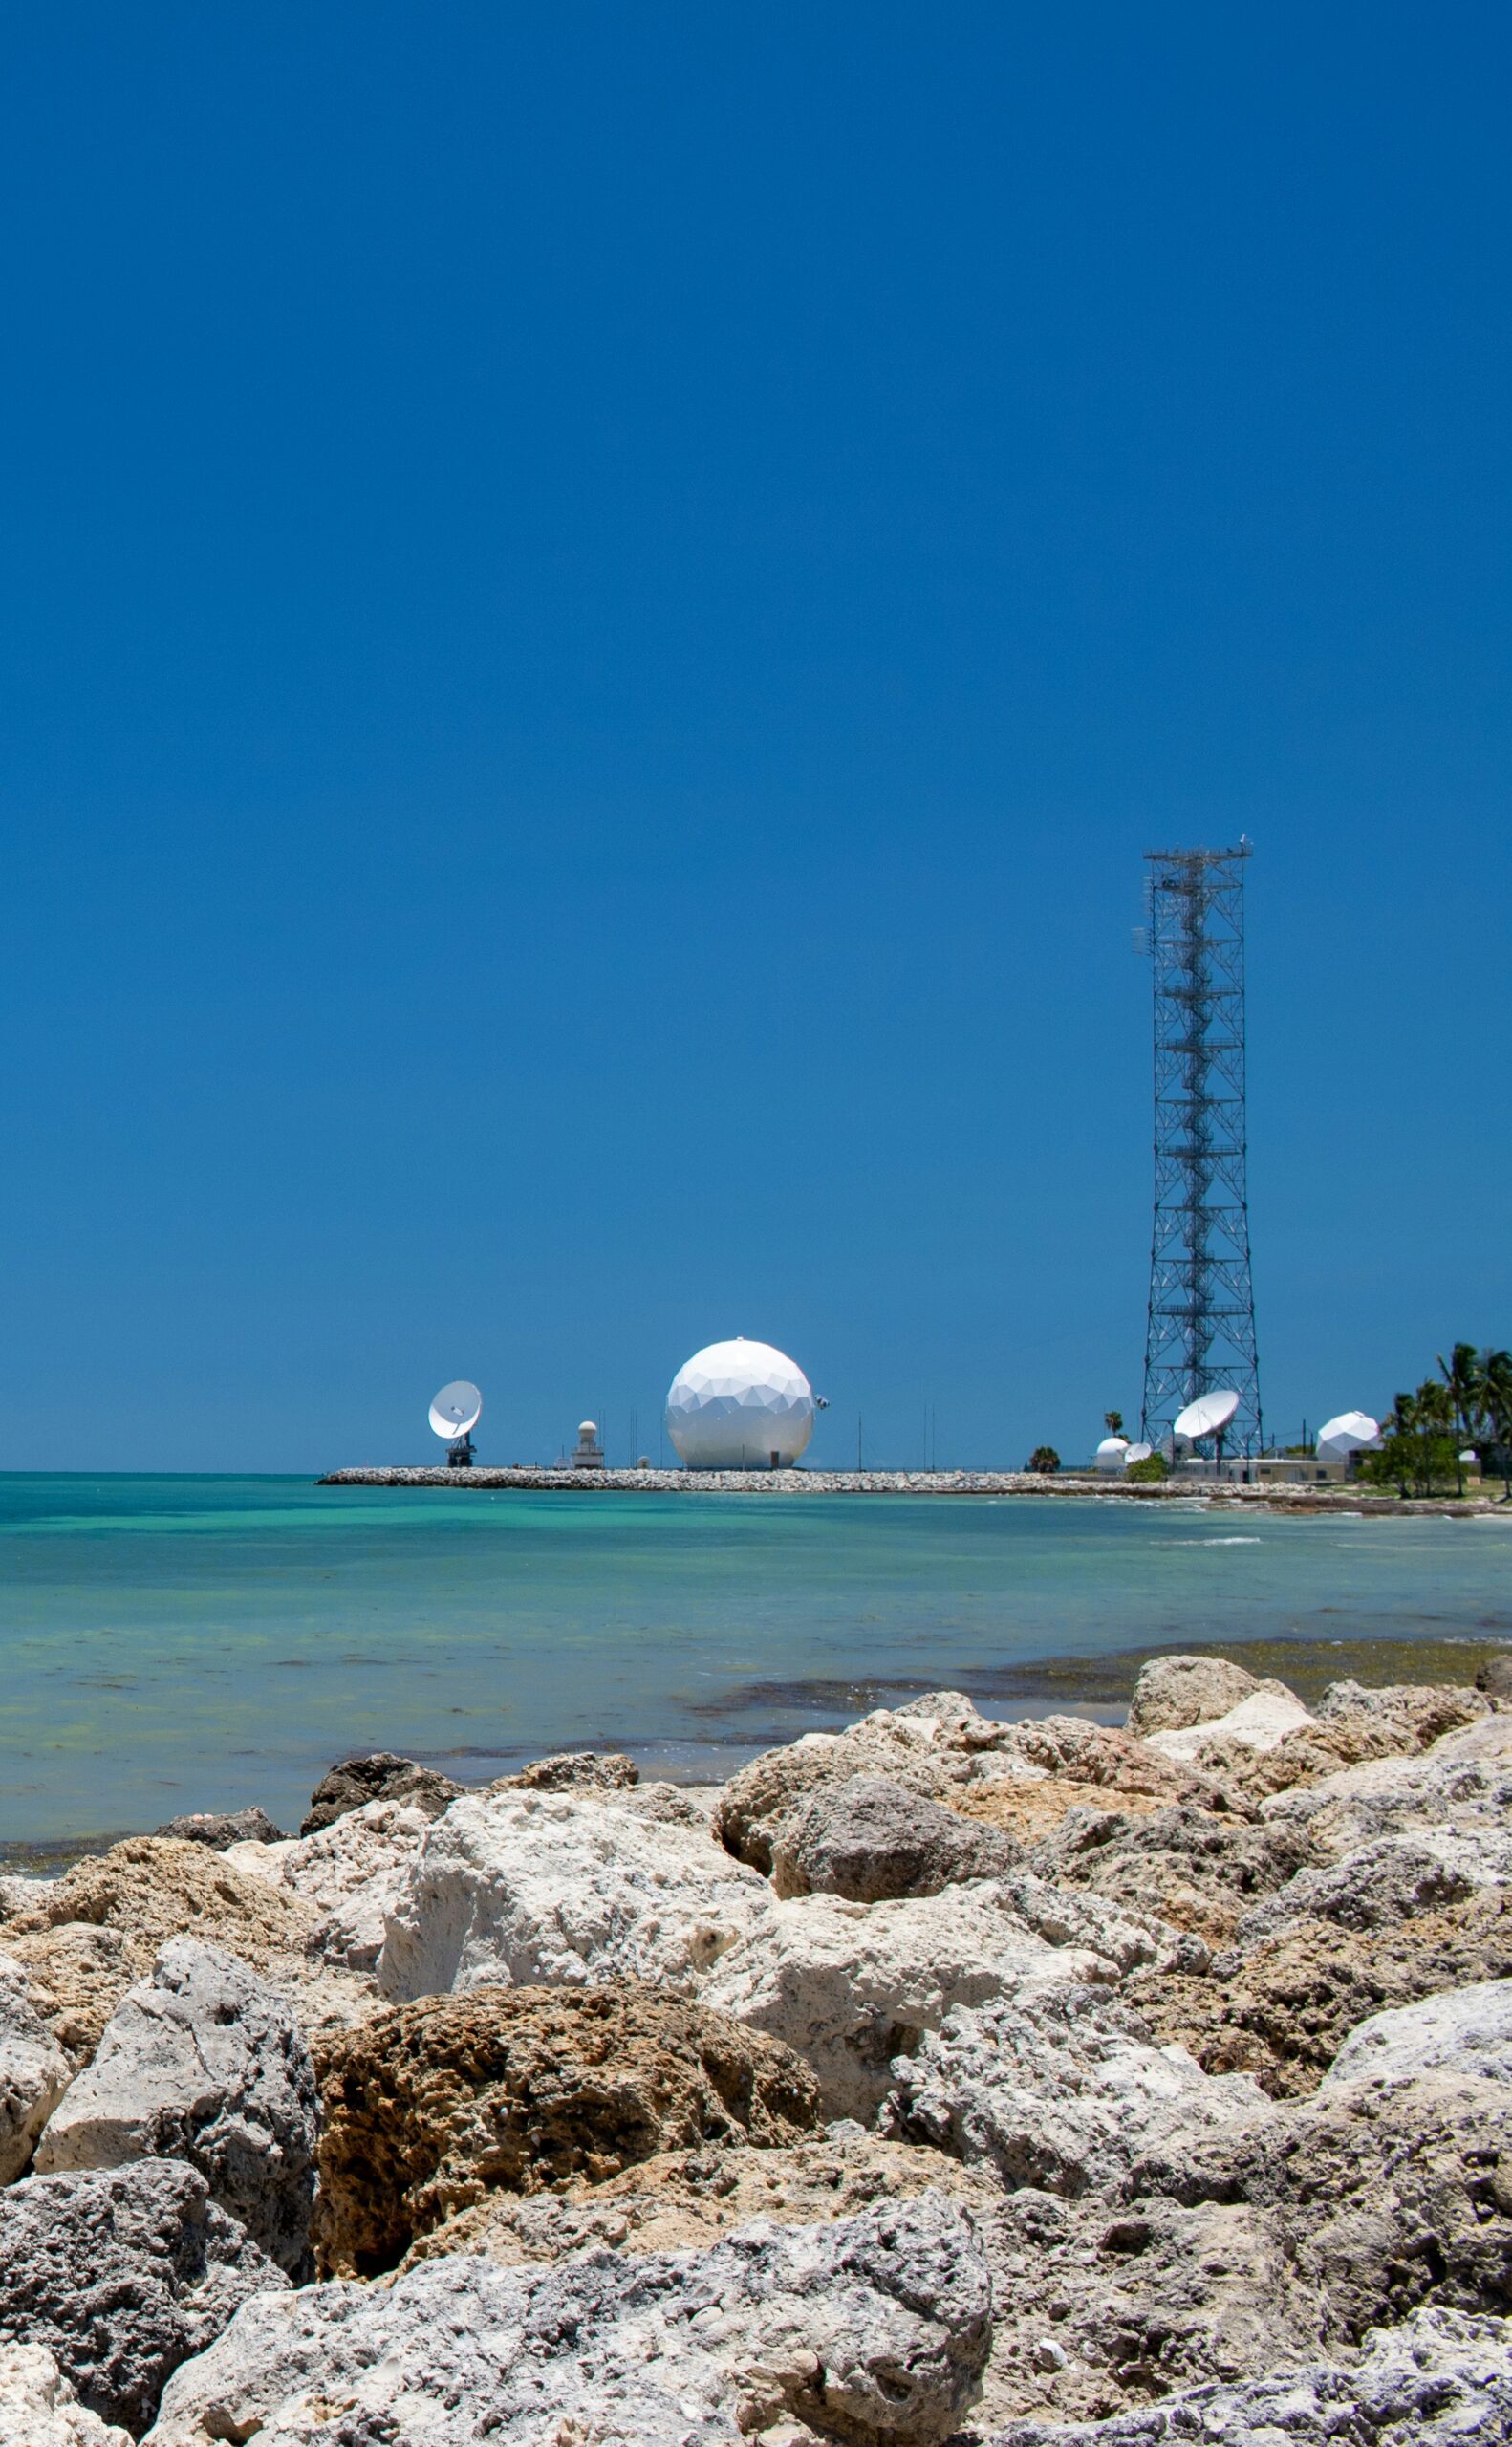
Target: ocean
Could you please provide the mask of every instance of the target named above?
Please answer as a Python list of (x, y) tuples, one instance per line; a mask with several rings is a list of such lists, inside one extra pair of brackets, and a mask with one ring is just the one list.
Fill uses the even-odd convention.
[(0, 1847), (149, 1829), (180, 1811), (260, 1803), (284, 1826), (296, 1825), (313, 1784), (331, 1761), (357, 1750), (394, 1748), (481, 1782), (548, 1749), (614, 1745), (676, 1777), (721, 1777), (755, 1750), (922, 1688), (961, 1687), (1003, 1714), (1026, 1714), (1065, 1700), (1116, 1720), (1130, 1669), (1106, 1662), (1149, 1646), (1281, 1642), (1284, 1661), (1256, 1651), (1260, 1670), (1284, 1672), (1285, 1644), (1322, 1642), (1351, 1672), (1382, 1643), (1486, 1643), (1512, 1638), (1512, 1523), (1263, 1516), (1070, 1500), (685, 1496), (322, 1488), (295, 1477), (0, 1476)]

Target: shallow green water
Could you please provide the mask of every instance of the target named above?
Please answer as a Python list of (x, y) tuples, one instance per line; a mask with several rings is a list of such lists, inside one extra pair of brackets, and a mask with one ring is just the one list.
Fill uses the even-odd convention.
[(1022, 1661), (1193, 1640), (1512, 1638), (1512, 1527), (1438, 1521), (1251, 1520), (1178, 1507), (1033, 1500), (630, 1496), (316, 1488), (297, 1479), (0, 1477), (0, 1842), (150, 1827), (182, 1810), (259, 1802), (290, 1825), (324, 1765), (355, 1748), (399, 1748), (481, 1781), (543, 1749), (612, 1743), (678, 1772), (721, 1772), (751, 1748), (855, 1713), (889, 1690), (954, 1685), (1023, 1713)]

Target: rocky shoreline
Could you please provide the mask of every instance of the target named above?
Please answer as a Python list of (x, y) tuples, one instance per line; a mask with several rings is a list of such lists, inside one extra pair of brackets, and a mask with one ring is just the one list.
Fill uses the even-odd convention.
[(1122, 1728), (1066, 1715), (1001, 1722), (958, 1693), (930, 1693), (763, 1754), (718, 1789), (647, 1784), (616, 1753), (549, 1758), (478, 1789), (387, 1753), (333, 1768), (292, 1837), (254, 1811), (178, 1821), (42, 1877), (0, 1877), (0, 2447), (1144, 2447), (1177, 2438), (1259, 2447), (1488, 2447), (1512, 2436), (1512, 1680), (1499, 1658), (1471, 1685), (1334, 1683), (1305, 1700), (1214, 1652), (1147, 1660)]
[(1467, 1518), (1501, 1515), (1512, 1522), (1512, 1509), (1492, 1496), (1409, 1498), (1355, 1486), (1256, 1485), (1177, 1479), (1132, 1485), (1119, 1479), (1078, 1473), (836, 1471), (797, 1468), (762, 1471), (717, 1471), (544, 1467), (492, 1467), (476, 1464), (463, 1471), (440, 1467), (353, 1467), (326, 1473), (314, 1483), (322, 1486), (446, 1487), (455, 1491), (519, 1490), (583, 1494), (850, 1495), (1086, 1499), (1131, 1504), (1175, 1502), (1258, 1508), (1294, 1514), (1340, 1512), (1375, 1517), (1415, 1516)]

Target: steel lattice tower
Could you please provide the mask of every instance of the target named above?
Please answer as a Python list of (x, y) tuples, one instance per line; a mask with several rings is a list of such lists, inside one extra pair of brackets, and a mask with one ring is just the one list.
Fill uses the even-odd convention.
[(1243, 874), (1249, 844), (1233, 849), (1147, 853), (1148, 947), (1154, 973), (1155, 1204), (1142, 1425), (1143, 1440), (1159, 1447), (1170, 1438), (1173, 1420), (1184, 1404), (1218, 1387), (1233, 1388), (1240, 1405), (1223, 1441), (1228, 1452), (1253, 1455), (1261, 1450), (1262, 1427), (1247, 1215), (1243, 946)]

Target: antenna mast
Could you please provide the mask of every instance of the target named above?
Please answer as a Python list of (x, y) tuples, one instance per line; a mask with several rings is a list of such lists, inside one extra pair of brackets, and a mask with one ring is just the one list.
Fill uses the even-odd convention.
[(1247, 1211), (1243, 942), (1243, 863), (1252, 853), (1243, 838), (1236, 849), (1154, 851), (1146, 855), (1147, 948), (1154, 978), (1155, 1202), (1141, 1439), (1158, 1448), (1170, 1439), (1174, 1418), (1186, 1405), (1220, 1386), (1236, 1390), (1240, 1402), (1225, 1441), (1230, 1452), (1253, 1456), (1263, 1445)]

